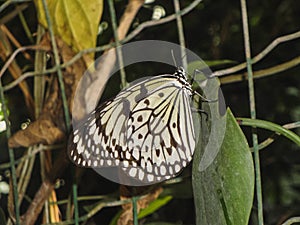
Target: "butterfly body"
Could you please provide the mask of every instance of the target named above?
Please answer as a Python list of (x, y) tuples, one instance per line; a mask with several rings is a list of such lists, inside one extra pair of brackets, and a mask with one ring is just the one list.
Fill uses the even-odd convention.
[(76, 165), (86, 167), (118, 167), (128, 176), (144, 183), (155, 182), (170, 178), (174, 176), (191, 161), (195, 146), (195, 134), (190, 103), (193, 90), (187, 80), (184, 69), (180, 67), (173, 75), (169, 74), (152, 77), (136, 82), (123, 90), (115, 97), (111, 100), (107, 101), (95, 109), (85, 121), (74, 129), (70, 139), (70, 144), (68, 148), (69, 155), (71, 159)]

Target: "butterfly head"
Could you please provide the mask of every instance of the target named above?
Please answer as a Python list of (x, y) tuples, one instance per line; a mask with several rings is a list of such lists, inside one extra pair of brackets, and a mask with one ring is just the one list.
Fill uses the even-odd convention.
[(175, 72), (175, 76), (179, 77), (180, 78), (186, 79), (186, 73), (185, 69), (181, 66), (179, 68), (178, 66)]
[(182, 85), (186, 88), (192, 92), (192, 88), (189, 82), (188, 81), (185, 69), (181, 66), (182, 67), (177, 67), (176, 72), (175, 70), (174, 76), (177, 77), (177, 78)]

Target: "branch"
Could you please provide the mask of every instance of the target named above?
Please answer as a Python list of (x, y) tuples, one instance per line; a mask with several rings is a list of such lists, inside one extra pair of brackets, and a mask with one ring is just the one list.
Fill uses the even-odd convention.
[(28, 50), (48, 50), (40, 46), (36, 45), (32, 45), (30, 46), (24, 46), (17, 49), (13, 52), (13, 53), (8, 59), (0, 71), (0, 78), (2, 77), (4, 73), (8, 68), (11, 64), (17, 55), (18, 53)]
[[(176, 19), (176, 15), (174, 12), (174, 14), (158, 20), (153, 20), (145, 22), (141, 24), (124, 39), (126, 42), (130, 40), (140, 33), (143, 29), (149, 27), (158, 25), (169, 22)], [(179, 11), (179, 15), (182, 16), (188, 13), (196, 7), (202, 0), (195, 0), (185, 8), (183, 10)]]
[[(282, 135), (279, 133), (275, 133), (268, 138), (263, 141), (259, 144), (259, 150), (266, 148), (267, 146), (274, 142), (276, 137)], [(296, 121), (298, 122), (289, 123), (289, 124), (282, 125), (282, 127), (290, 130), (291, 129), (299, 128), (300, 126), (300, 121)], [(252, 147), (251, 149), (250, 147), (251, 151), (253, 151)]]
[[(253, 75), (254, 79), (262, 78), (265, 77), (281, 72), (296, 66), (300, 64), (300, 56), (297, 57), (287, 62), (274, 66), (269, 68), (256, 71), (254, 71)], [(220, 77), (220, 80), (222, 84), (225, 84), (238, 82), (243, 81), (249, 79), (247, 78), (247, 74), (246, 72), (244, 73), (236, 74), (228, 76), (222, 77)]]
[(22, 223), (23, 224), (29, 225), (34, 224), (42, 209), (46, 200), (47, 200), (50, 194), (53, 190), (55, 186), (55, 182), (57, 178), (61, 176), (63, 172), (69, 164), (69, 161), (66, 156), (66, 152), (62, 148), (53, 166), (52, 173), (42, 184), (39, 189), (36, 193), (33, 200), (27, 210), (25, 214), (21, 217)]
[[(290, 41), (295, 39), (300, 38), (300, 31), (297, 31), (297, 32), (279, 37), (272, 41), (266, 48), (253, 58), (252, 59), (252, 65), (260, 61), (276, 47), (280, 44), (285, 42)], [(225, 69), (213, 72), (212, 76), (223, 76), (228, 74), (232, 74), (238, 71), (242, 70), (246, 68), (246, 62), (240, 64), (227, 69)]]

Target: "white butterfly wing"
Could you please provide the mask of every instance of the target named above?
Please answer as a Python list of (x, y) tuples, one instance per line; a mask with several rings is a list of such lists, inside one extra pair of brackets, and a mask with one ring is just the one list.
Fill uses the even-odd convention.
[(74, 163), (80, 166), (91, 167), (120, 166), (126, 174), (141, 181), (155, 181), (174, 176), (184, 167), (190, 162), (195, 146), (195, 137), (190, 104), (190, 92), (184, 88), (174, 75), (160, 75), (162, 76), (152, 77), (134, 84), (120, 92), (115, 98), (104, 103), (94, 111), (84, 123), (75, 128), (73, 134), (70, 139), (69, 152), (70, 157)]
[[(129, 151), (126, 151), (126, 125), (129, 114), (136, 104), (136, 98), (141, 94), (140, 87), (144, 81), (141, 81), (123, 90), (113, 99), (105, 102), (98, 107), (92, 112), (90, 114), (87, 119), (83, 119), (83, 123), (78, 124), (77, 126), (73, 128), (73, 133), (71, 134), (68, 148), (68, 152), (71, 159), (76, 165), (86, 167), (118, 166), (120, 162), (127, 158), (130, 159)], [(128, 161), (123, 163), (127, 165)]]

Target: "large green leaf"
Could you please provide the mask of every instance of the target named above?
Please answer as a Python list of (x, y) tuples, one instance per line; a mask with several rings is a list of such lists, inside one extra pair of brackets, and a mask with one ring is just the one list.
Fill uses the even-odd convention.
[[(55, 34), (61, 37), (66, 43), (72, 47), (75, 52), (88, 48), (92, 48), (96, 46), (96, 43), (98, 28), (103, 9), (103, 0), (95, 0), (91, 1), (87, 0), (47, 0), (47, 4), (49, 11)], [(38, 12), (39, 17), (39, 21), (44, 27), (48, 28), (48, 24), (46, 19), (45, 14), (44, 8), (41, 0), (35, 0), (35, 4)]]
[[(249, 218), (253, 200), (254, 188), (254, 172), (252, 156), (246, 139), (230, 110), (227, 110), (226, 130), (224, 139), (220, 150), (217, 156), (211, 165), (201, 172), (199, 169), (199, 165), (201, 158), (201, 151), (196, 150), (193, 165), (193, 184), (196, 212), (196, 222), (198, 225), (202, 224), (209, 225), (247, 225)], [(204, 141), (197, 146), (203, 149), (203, 145)]]

